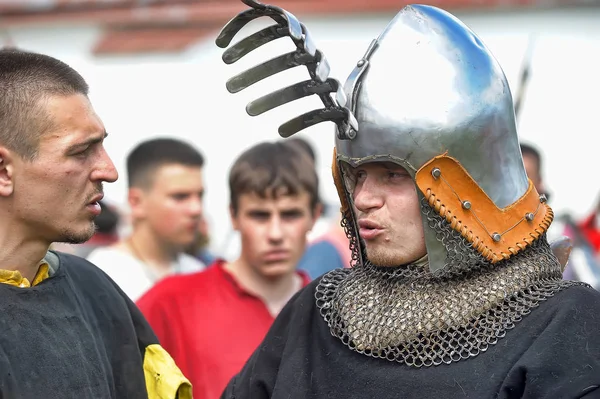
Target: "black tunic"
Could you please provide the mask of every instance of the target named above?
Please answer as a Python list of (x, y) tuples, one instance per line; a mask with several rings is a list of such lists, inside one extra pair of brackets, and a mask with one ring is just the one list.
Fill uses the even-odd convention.
[(108, 399), (113, 398), (126, 399), (148, 398), (143, 367), (146, 346), (158, 343), (157, 339), (137, 308), (126, 296), (100, 269), (80, 258), (59, 253), (60, 266), (54, 275), (33, 287), (24, 289), (0, 283), (0, 398), (39, 399)]
[(415, 368), (386, 360), (373, 358), (352, 351), (337, 338), (332, 336), (315, 303), (315, 288), (318, 281), (314, 281), (291, 300), (277, 318), (265, 339), (238, 375), (232, 379), (222, 396), (227, 399), (251, 399), (274, 398), (296, 399), (317, 398), (371, 399), (388, 398), (550, 398), (600, 398), (600, 293), (590, 288), (576, 286), (565, 289), (536, 308), (494, 345), (478, 356), (447, 365)]

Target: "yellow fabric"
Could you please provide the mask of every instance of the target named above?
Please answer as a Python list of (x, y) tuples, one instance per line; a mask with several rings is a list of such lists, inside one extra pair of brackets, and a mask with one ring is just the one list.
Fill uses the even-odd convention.
[(40, 266), (37, 273), (35, 275), (31, 285), (34, 286), (38, 285), (40, 283), (49, 277), (49, 267), (48, 263), (44, 262)]
[(49, 277), (49, 267), (48, 263), (44, 262), (39, 265), (38, 270), (31, 283), (29, 281), (27, 278), (23, 277), (19, 271), (5, 270), (0, 270), (0, 283), (2, 283), (22, 288), (26, 288), (37, 285)]
[(145, 351), (143, 369), (144, 367), (145, 380), (149, 399), (192, 399), (192, 387), (190, 382), (181, 372), (170, 355), (158, 344), (147, 345)]

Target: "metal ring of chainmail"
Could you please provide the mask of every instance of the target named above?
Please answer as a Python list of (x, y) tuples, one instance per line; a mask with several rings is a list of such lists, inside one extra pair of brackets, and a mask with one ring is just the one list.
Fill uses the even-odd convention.
[(316, 289), (316, 303), (333, 336), (338, 338), (351, 349), (362, 354), (418, 367), (447, 364), (476, 356), (498, 341), (519, 321), (541, 302), (570, 286), (588, 284), (562, 280), (562, 270), (544, 235), (526, 250), (493, 266), (478, 253), (441, 217), (423, 200), (422, 210), (448, 252), (446, 263), (440, 274), (433, 275), (425, 262), (395, 267), (379, 267), (360, 260), (358, 240), (349, 214), (344, 215), (342, 224), (350, 241), (353, 263), (351, 269), (336, 269), (323, 276)]

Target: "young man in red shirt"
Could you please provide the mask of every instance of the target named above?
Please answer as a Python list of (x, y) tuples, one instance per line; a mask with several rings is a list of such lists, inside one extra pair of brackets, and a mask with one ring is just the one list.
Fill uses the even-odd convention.
[(229, 177), (231, 222), (241, 236), (241, 255), (233, 263), (219, 260), (205, 271), (190, 275), (169, 277), (155, 286), (137, 302), (162, 344), (192, 383), (195, 396), (204, 399), (218, 398), (231, 378), (238, 372), (265, 336), (274, 319), (291, 297), (309, 282), (309, 278), (295, 269), (306, 247), (306, 238), (320, 212), (319, 206), (318, 179), (315, 168), (308, 156), (294, 145), (282, 142), (256, 144), (240, 156), (232, 167)]

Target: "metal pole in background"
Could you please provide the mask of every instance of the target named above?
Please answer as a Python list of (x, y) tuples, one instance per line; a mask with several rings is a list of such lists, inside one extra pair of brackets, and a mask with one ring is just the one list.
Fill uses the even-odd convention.
[(531, 72), (531, 67), (533, 52), (535, 45), (535, 35), (532, 34), (529, 38), (527, 48), (524, 59), (522, 64), (520, 78), (518, 86), (518, 93), (515, 100), (514, 105), (515, 114), (517, 125), (519, 124), (522, 107), (530, 78)]

